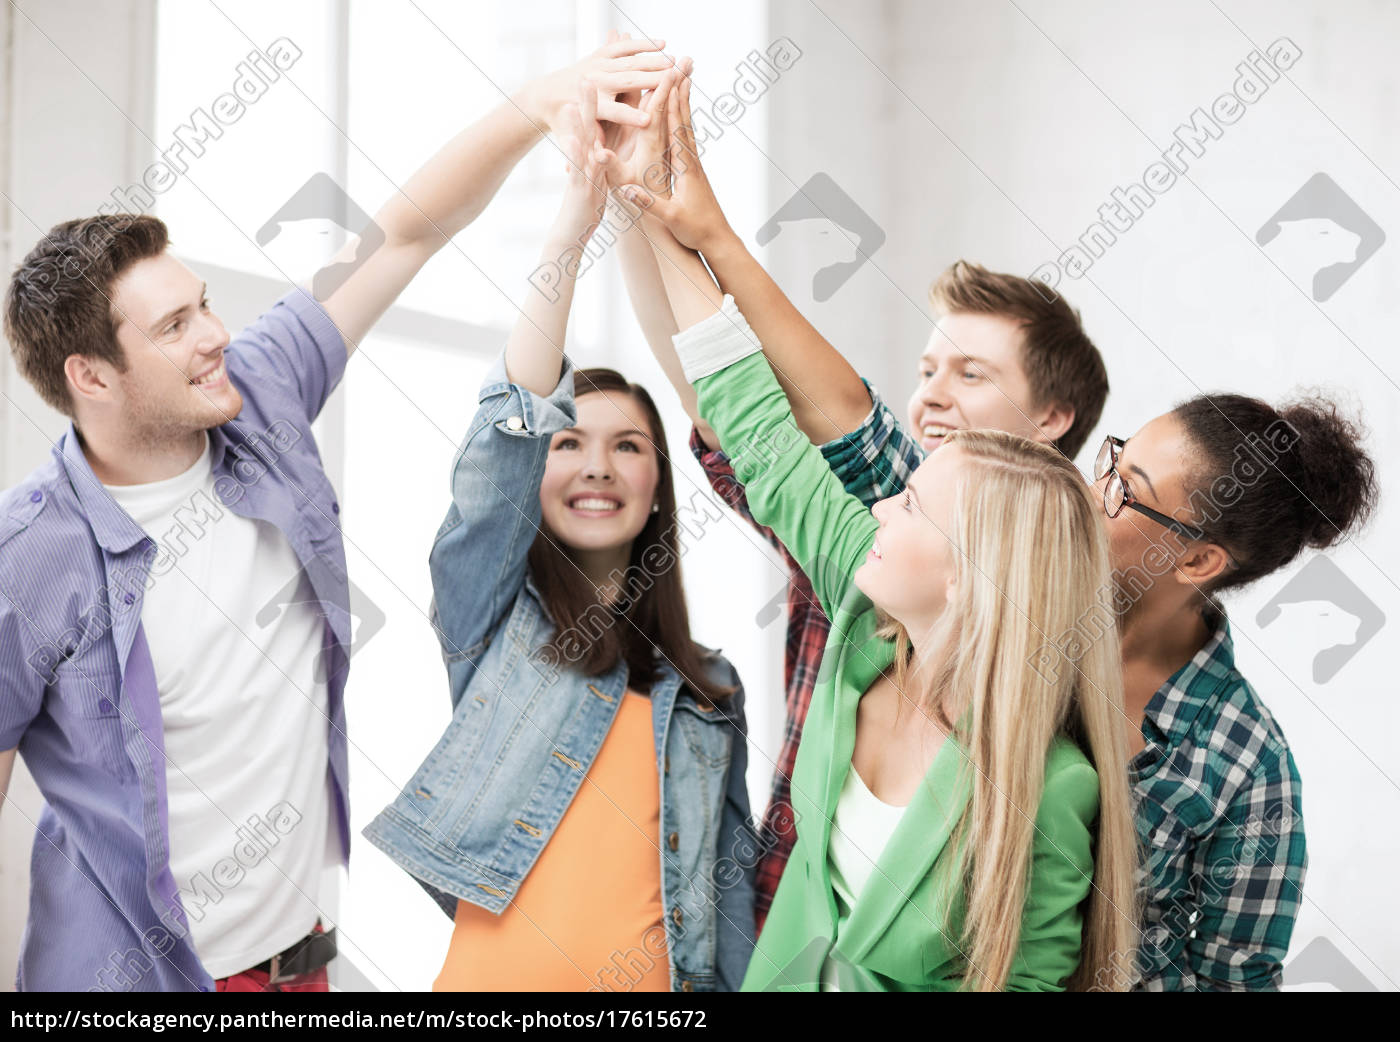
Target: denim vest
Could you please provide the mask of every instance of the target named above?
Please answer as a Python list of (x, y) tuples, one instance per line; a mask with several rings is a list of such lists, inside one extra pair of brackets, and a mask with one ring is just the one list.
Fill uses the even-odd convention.
[[(432, 618), (444, 651), (454, 712), (450, 725), (397, 799), (371, 822), (363, 834), (416, 879), (451, 917), (460, 898), (499, 914), (513, 899), (583, 782), (623, 700), (628, 678), (625, 661), (591, 678), (544, 653), (555, 628), (526, 569), (526, 556), (540, 522), (539, 489), (552, 434), (576, 423), (573, 368), (566, 359), (560, 383), (546, 399), (509, 382), (502, 357), (481, 387), (479, 409), (453, 465), (453, 501), (429, 557), (435, 593)], [(742, 689), (732, 665), (716, 653), (707, 660), (710, 678), (738, 689), (715, 709), (699, 703), (663, 656), (656, 652), (658, 668), (650, 693), (661, 811), (658, 853), (672, 990), (738, 990), (754, 945), (753, 878), (758, 848), (749, 813), (745, 776), (747, 762)], [(583, 969), (594, 976), (594, 990), (628, 990), (624, 952), (622, 966)]]

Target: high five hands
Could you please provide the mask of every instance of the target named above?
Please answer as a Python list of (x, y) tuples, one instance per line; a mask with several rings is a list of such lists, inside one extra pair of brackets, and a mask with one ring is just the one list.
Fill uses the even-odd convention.
[(606, 43), (596, 51), (577, 62), (530, 82), (517, 97), (517, 104), (542, 130), (567, 132), (567, 108), (574, 104), (579, 83), (586, 80), (592, 83), (598, 92), (597, 117), (614, 126), (646, 126), (647, 119), (635, 102), (641, 91), (655, 88), (674, 63), (662, 50), (665, 40), (635, 40), (610, 32)]
[(607, 198), (608, 185), (606, 174), (608, 155), (591, 146), (594, 130), (599, 124), (599, 90), (587, 78), (579, 82), (577, 102), (564, 105), (559, 114), (560, 145), (565, 152), (568, 181), (557, 222), (557, 232), (570, 241), (586, 242), (601, 221)]
[[(699, 159), (691, 118), (690, 99), (692, 60), (685, 56), (664, 74), (652, 89), (606, 94), (604, 85), (599, 83), (598, 117), (593, 130), (592, 149), (610, 188), (665, 225), (682, 245), (701, 252), (723, 235), (732, 234)], [(622, 123), (605, 118), (605, 103), (632, 106), (645, 117)], [(609, 44), (619, 46), (631, 43), (626, 34), (619, 38), (610, 33)]]

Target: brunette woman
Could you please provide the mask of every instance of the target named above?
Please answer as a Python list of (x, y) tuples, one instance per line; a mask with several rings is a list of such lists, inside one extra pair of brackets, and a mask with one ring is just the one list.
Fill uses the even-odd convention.
[[(561, 350), (573, 286), (566, 278), (553, 300), (532, 291), (503, 356), (481, 386), (478, 409), (451, 470), (453, 500), (430, 555), (436, 621), (455, 711), (450, 725), (398, 799), (372, 822), (365, 834), (427, 888), (456, 925), (436, 987), (442, 990), (732, 990), (738, 987), (753, 945), (752, 834), (745, 781), (746, 754), (742, 688), (730, 663), (691, 640), (680, 574), (674, 489), (659, 415), (648, 393), (609, 370), (575, 370)], [(601, 169), (577, 138), (570, 143), (570, 186), (543, 256), (550, 260), (588, 237), (602, 212)], [(594, 96), (585, 92), (579, 106), (592, 127)]]

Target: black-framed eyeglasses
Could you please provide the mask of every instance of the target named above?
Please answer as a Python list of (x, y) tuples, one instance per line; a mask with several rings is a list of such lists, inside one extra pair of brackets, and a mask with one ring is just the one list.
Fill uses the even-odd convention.
[(1202, 540), (1206, 538), (1205, 533), (1199, 528), (1180, 522), (1141, 503), (1134, 497), (1118, 470), (1119, 454), (1125, 444), (1123, 440), (1110, 435), (1106, 437), (1096, 459), (1094, 470), (1095, 481), (1100, 481), (1107, 475), (1111, 475), (1104, 487), (1103, 498), (1105, 511), (1109, 518), (1117, 518), (1125, 506), (1129, 507), (1188, 540)]

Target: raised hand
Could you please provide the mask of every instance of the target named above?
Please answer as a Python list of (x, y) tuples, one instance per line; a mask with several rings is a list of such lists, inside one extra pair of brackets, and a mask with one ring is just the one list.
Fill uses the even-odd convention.
[(689, 59), (682, 59), (677, 70), (668, 71), (656, 88), (646, 95), (643, 111), (650, 120), (645, 128), (624, 127), (615, 135), (616, 148), (602, 147), (603, 157), (607, 162), (609, 184), (615, 187), (630, 184), (640, 184), (651, 194), (666, 196), (670, 194), (670, 173), (667, 161), (669, 143), (667, 134), (666, 107), (682, 74), (681, 70), (688, 66)]
[(631, 40), (610, 32), (608, 43), (578, 62), (532, 81), (517, 96), (517, 103), (542, 130), (557, 130), (563, 121), (565, 107), (574, 104), (579, 83), (585, 79), (592, 81), (598, 93), (597, 114), (601, 120), (621, 126), (647, 126), (647, 116), (627, 100), (629, 95), (655, 88), (672, 64), (671, 59), (661, 52), (664, 40)]
[[(632, 123), (606, 121), (606, 116), (600, 116), (597, 147), (616, 153), (623, 144), (632, 140), (638, 127)], [(644, 91), (640, 88), (609, 91), (600, 89), (598, 93), (599, 112), (607, 110), (613, 105), (622, 105), (631, 110), (644, 111), (642, 103)], [(607, 44), (630, 40), (632, 35), (614, 30), (608, 30)], [(655, 118), (653, 114), (647, 112), (647, 119)]]
[[(725, 235), (733, 235), (700, 161), (691, 120), (689, 97), (691, 81), (687, 73), (668, 94), (664, 123), (669, 132), (668, 148), (661, 168), (670, 173), (669, 191), (636, 179), (619, 180), (618, 172), (609, 173), (610, 183), (624, 185), (623, 195), (661, 220), (681, 245), (704, 253), (707, 247)], [(651, 137), (657, 129), (655, 124), (647, 129), (647, 137)]]
[(587, 240), (600, 221), (607, 199), (607, 167), (612, 154), (594, 147), (598, 116), (598, 88), (586, 77), (578, 85), (576, 102), (562, 107), (560, 118), (561, 122), (559, 142), (567, 157), (566, 167), (568, 182), (557, 223), (560, 232), (577, 234), (579, 243)]

